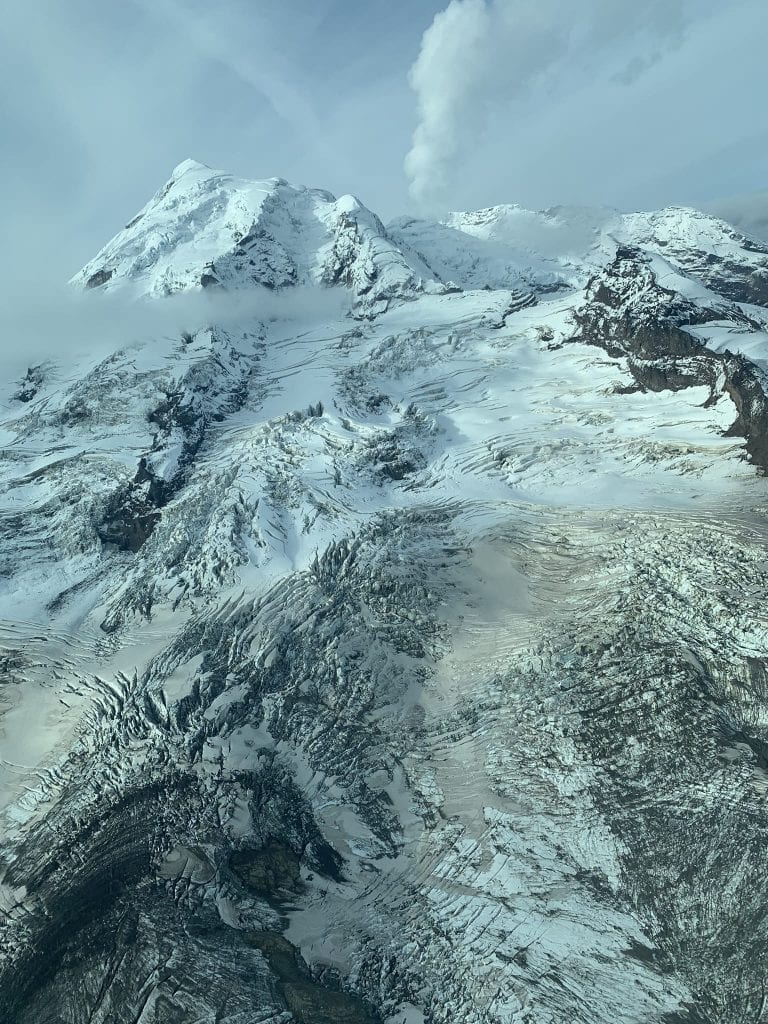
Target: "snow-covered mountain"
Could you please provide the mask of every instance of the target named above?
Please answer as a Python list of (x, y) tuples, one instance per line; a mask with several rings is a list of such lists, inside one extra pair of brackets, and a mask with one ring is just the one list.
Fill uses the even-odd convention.
[(337, 200), (329, 192), (295, 186), (277, 177), (266, 181), (245, 181), (188, 160), (176, 167), (169, 181), (74, 280), (88, 287), (112, 287), (127, 280), (143, 295), (167, 295), (195, 287), (249, 288), (256, 284), (272, 289), (296, 285), (342, 285), (349, 288), (356, 302), (375, 312), (386, 307), (386, 300), (428, 289), (435, 276), (419, 257), (391, 241), (379, 219), (351, 195)]
[(441, 224), (405, 218), (386, 226), (357, 200), (272, 179), (251, 183), (186, 160), (150, 202), (72, 281), (81, 301), (124, 318), (120, 344), (79, 357), (56, 352), (2, 385), (0, 648), (0, 1008), (7, 1024), (373, 1024), (710, 1024), (761, 1019), (766, 1005), (768, 710), (765, 541), (768, 534), (768, 249), (719, 220), (679, 207), (647, 215), (561, 208), (536, 213), (512, 206), (452, 215)]

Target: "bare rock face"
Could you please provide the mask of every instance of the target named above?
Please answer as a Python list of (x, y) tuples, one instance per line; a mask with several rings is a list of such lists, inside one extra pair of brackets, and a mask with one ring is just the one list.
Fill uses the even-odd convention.
[(768, 632), (765, 621), (768, 314), (761, 308), (766, 252), (721, 222), (684, 209), (629, 215), (561, 208), (538, 213), (511, 206), (451, 216), (443, 225), (405, 219), (386, 227), (357, 200), (272, 179), (252, 183), (188, 161), (74, 281), (128, 321), (125, 339), (103, 357), (51, 358), (3, 386), (0, 539), (0, 1014), (6, 1024), (716, 1024), (762, 1019), (766, 991)]
[(578, 340), (601, 345), (613, 355), (626, 355), (632, 373), (639, 385), (653, 391), (681, 389), (696, 386), (708, 386), (712, 403), (724, 392), (732, 398), (737, 416), (728, 433), (746, 437), (749, 456), (764, 472), (768, 467), (768, 404), (765, 373), (751, 361), (726, 349), (720, 352), (713, 351), (686, 329), (709, 323), (727, 324), (726, 330), (761, 329), (761, 324), (738, 307), (725, 306), (715, 300), (711, 306), (684, 299), (677, 293), (661, 286), (650, 256), (637, 248), (619, 247), (612, 262), (590, 280), (586, 290), (586, 304), (576, 312), (575, 321), (579, 329)]
[(113, 275), (114, 271), (111, 269), (101, 268), (89, 276), (85, 283), (85, 288), (97, 288), (107, 283)]

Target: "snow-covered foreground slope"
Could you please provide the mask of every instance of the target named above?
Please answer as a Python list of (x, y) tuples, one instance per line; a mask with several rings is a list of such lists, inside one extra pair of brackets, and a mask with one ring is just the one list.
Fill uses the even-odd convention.
[(45, 360), (2, 388), (0, 699), (0, 1002), (4, 1021), (26, 1024), (345, 1022), (519, 1024), (758, 1021), (765, 1007), (767, 629), (765, 625), (768, 433), (764, 380), (763, 253), (721, 223), (686, 210), (597, 220), (583, 210), (534, 214), (512, 208), (455, 216), (443, 225), (401, 221), (388, 229), (358, 202), (274, 180), (251, 184), (189, 162), (77, 278), (89, 300), (137, 312), (136, 336), (105, 356)]

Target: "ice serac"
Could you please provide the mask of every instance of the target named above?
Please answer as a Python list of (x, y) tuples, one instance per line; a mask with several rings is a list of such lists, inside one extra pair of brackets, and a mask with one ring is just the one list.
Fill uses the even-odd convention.
[(768, 711), (765, 544), (768, 537), (765, 250), (721, 221), (682, 209), (632, 215), (561, 207), (537, 213), (512, 205), (450, 215), (441, 224), (404, 217), (386, 226), (357, 200), (272, 179), (252, 182), (185, 160), (143, 210), (74, 279), (85, 298), (137, 322), (110, 353), (30, 366), (21, 379), (0, 384), (0, 876), (0, 1017), (5, 1024), (713, 1024), (760, 1020), (766, 1008)]

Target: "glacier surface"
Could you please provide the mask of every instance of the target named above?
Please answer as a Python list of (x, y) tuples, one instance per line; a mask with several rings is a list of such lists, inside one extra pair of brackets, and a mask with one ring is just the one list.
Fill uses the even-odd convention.
[(645, 215), (565, 208), (534, 212), (511, 206), (451, 215), (441, 224), (402, 218), (386, 226), (357, 200), (272, 179), (252, 183), (186, 160), (140, 213), (72, 280), (81, 302), (121, 318), (120, 342), (49, 354), (2, 384), (0, 502), (0, 1008), (15, 1024), (374, 1024), (696, 1024), (761, 1019), (766, 1006), (768, 713), (766, 574), (768, 431), (768, 249), (713, 217), (678, 208)]

